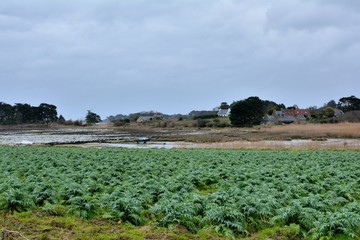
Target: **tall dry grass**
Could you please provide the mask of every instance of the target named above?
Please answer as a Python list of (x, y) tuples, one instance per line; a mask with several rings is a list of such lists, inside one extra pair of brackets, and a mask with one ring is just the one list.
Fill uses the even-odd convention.
[[(193, 135), (191, 143), (179, 145), (180, 148), (202, 148), (225, 149), (272, 149), (319, 150), (360, 150), (360, 123), (340, 123), (338, 124), (295, 124), (276, 126), (265, 126), (252, 129), (233, 129), (219, 130), (218, 135), (199, 135), (196, 139)], [(227, 136), (231, 133), (231, 138)], [(208, 138), (212, 140), (210, 142)]]
[(340, 123), (336, 124), (292, 124), (279, 126), (261, 127), (260, 131), (276, 134), (286, 134), (294, 136), (303, 136), (303, 138), (307, 138), (311, 139), (320, 137), (337, 138), (360, 138), (360, 123)]
[(276, 150), (285, 150), (283, 149), (292, 150), (360, 150), (360, 139), (331, 139), (329, 140), (320, 141), (306, 140), (294, 140), (288, 141), (280, 140), (268, 141), (270, 140), (262, 141), (241, 141), (210, 143), (177, 143), (176, 148), (185, 148), (189, 149), (193, 148), (204, 149), (248, 149), (263, 150), (267, 149)]

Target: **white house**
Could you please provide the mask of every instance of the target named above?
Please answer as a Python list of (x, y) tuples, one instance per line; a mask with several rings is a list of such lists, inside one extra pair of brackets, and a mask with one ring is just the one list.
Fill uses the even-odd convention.
[(231, 110), (230, 109), (230, 108), (226, 109), (220, 109), (217, 114), (218, 116), (225, 117), (229, 116)]
[(137, 123), (141, 123), (145, 122), (150, 121), (155, 117), (152, 116), (139, 116), (137, 120), (136, 121)]

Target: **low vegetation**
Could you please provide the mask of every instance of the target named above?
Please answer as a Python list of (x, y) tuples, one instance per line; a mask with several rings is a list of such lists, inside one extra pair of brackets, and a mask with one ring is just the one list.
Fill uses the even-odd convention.
[(232, 238), (265, 239), (360, 239), (360, 160), (358, 151), (258, 151), (242, 150), (120, 149), (87, 149), (63, 147), (9, 147), (0, 147), (0, 208), (3, 215), (2, 230), (7, 239), (20, 239), (21, 235), (29, 239), (210, 239)]
[[(276, 145), (277, 141), (284, 141), (304, 139), (313, 140), (319, 142), (329, 139), (360, 139), (360, 123), (340, 123), (338, 124), (294, 124), (286, 125), (262, 126), (247, 128), (231, 128), (211, 129), (207, 128), (203, 129), (195, 129), (193, 132), (187, 131), (187, 128), (182, 128), (165, 131), (165, 129), (161, 129), (163, 134), (157, 132), (151, 133), (146, 133), (154, 136), (158, 136), (158, 141), (184, 141), (196, 143), (213, 143), (213, 148), (222, 148), (225, 142), (228, 145), (235, 145), (231, 148), (244, 148), (244, 146), (235, 144), (244, 141), (250, 141), (251, 143), (252, 149), (264, 149), (263, 145), (260, 141), (268, 140)], [(329, 148), (332, 149), (348, 149), (346, 145), (339, 148)], [(156, 128), (149, 128), (146, 130), (156, 130)], [(360, 146), (356, 146), (352, 149), (359, 149)], [(312, 147), (309, 149), (317, 149)]]

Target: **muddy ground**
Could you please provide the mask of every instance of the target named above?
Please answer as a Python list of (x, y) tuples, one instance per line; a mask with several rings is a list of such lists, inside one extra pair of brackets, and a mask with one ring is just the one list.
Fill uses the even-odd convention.
[[(23, 126), (14, 126), (10, 127), (4, 127), (0, 128), (0, 145), (16, 145), (20, 144), (51, 145), (72, 144), (95, 143), (97, 142), (102, 143), (111, 142), (109, 143), (124, 142), (135, 142), (137, 139), (145, 137), (151, 138), (152, 142), (154, 140), (168, 141), (170, 139), (173, 141), (180, 141), (185, 139), (185, 136), (189, 136), (199, 134), (207, 134), (208, 131), (203, 131), (189, 130), (183, 131), (136, 127), (137, 128), (116, 128), (103, 126), (87, 127), (61, 127), (29, 126), (25, 127)], [(191, 137), (187, 137), (186, 139), (191, 139)]]
[[(312, 134), (305, 134), (305, 130), (289, 130), (285, 128), (272, 129), (260, 127), (250, 128), (222, 128), (224, 129), (206, 128), (202, 129), (192, 128), (177, 129), (173, 128), (157, 128), (145, 126), (137, 126), (115, 127), (108, 125), (100, 125), (102, 126), (84, 127), (46, 126), (4, 126), (0, 127), (0, 145), (76, 145), (86, 147), (146, 147), (181, 148), (209, 148), (238, 149), (238, 148), (253, 149), (351, 149), (360, 150), (360, 138), (356, 135), (349, 137), (349, 135), (339, 133), (333, 134), (329, 131), (310, 131)], [(135, 144), (136, 140), (144, 137), (148, 137), (152, 140), (146, 145)]]

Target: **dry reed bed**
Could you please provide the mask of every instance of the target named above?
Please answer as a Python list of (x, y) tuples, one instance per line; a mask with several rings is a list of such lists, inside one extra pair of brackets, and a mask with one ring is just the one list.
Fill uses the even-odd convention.
[(245, 133), (249, 130), (249, 136), (244, 139), (233, 139), (229, 141), (207, 142), (199, 142), (191, 144), (178, 144), (178, 148), (200, 148), (223, 149), (283, 149), (306, 150), (360, 150), (360, 123), (340, 123), (338, 124), (294, 124), (278, 126), (266, 126), (255, 129), (231, 129), (235, 137), (237, 132), (243, 131), (241, 132)]
[(229, 142), (207, 143), (179, 143), (175, 146), (178, 148), (185, 148), (189, 149), (193, 148), (208, 149), (255, 149), (259, 150), (266, 149), (280, 150), (284, 149), (295, 150), (360, 150), (360, 139), (331, 139), (323, 141), (302, 140), (280, 141), (271, 141), (267, 140), (261, 141), (237, 141)]
[(281, 126), (276, 126), (264, 127), (260, 129), (260, 131), (277, 134), (282, 134), (297, 135), (305, 137), (310, 139), (319, 137), (320, 136), (332, 138), (360, 138), (360, 123), (339, 123), (337, 124), (293, 124)]
[(182, 134), (179, 132), (171, 137), (160, 139), (166, 141), (186, 141), (196, 143), (217, 143), (224, 142), (247, 141), (253, 142), (266, 140), (275, 141), (302, 139), (309, 139), (319, 141), (319, 140), (336, 139), (360, 139), (360, 123), (341, 123), (337, 124), (294, 124), (286, 125), (264, 126), (259, 126), (251, 128), (235, 128), (213, 129), (199, 129), (192, 134)]

